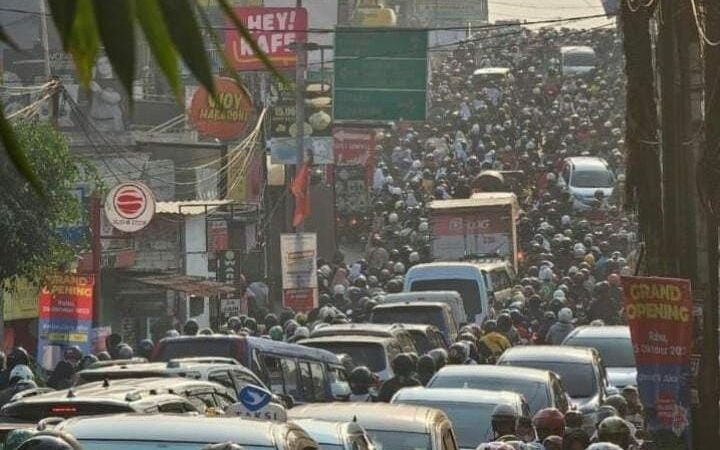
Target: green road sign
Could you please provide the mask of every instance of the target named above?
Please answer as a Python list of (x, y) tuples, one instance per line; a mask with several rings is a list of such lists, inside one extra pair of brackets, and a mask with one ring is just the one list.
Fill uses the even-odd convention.
[(335, 46), (334, 120), (371, 121), (395, 121), (400, 119), (412, 121), (423, 121), (426, 115), (428, 70), (427, 49), (428, 37), (427, 32), (422, 30), (362, 28), (337, 28)]

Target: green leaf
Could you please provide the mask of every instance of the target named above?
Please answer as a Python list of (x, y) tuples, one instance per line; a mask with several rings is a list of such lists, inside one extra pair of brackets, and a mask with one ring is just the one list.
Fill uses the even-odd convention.
[(74, 22), (70, 33), (68, 51), (72, 54), (75, 64), (80, 82), (85, 87), (89, 86), (92, 76), (93, 69), (99, 46), (99, 41), (93, 8), (92, 0), (77, 0)]
[(212, 23), (206, 12), (199, 5), (197, 8), (204, 27), (208, 30), (208, 33), (213, 45), (217, 51), (219, 56), (221, 59), (224, 67), (232, 78), (240, 85), (243, 85), (242, 81), (239, 77), (237, 71), (232, 66), (224, 49), (224, 45), (220, 41), (216, 33), (214, 32)]
[(178, 101), (182, 99), (183, 87), (178, 64), (177, 55), (175, 51), (167, 28), (164, 22), (161, 10), (157, 0), (141, 0), (136, 3), (136, 17), (146, 37), (149, 46), (159, 67), (166, 78)]
[(203, 39), (195, 14), (191, 0), (159, 0), (159, 5), (164, 17), (164, 21), (168, 28), (171, 39), (183, 60), (201, 85), (210, 92), (215, 93), (212, 70), (206, 52)]
[(0, 42), (4, 43), (12, 48), (17, 51), (19, 51), (19, 48), (12, 38), (6, 33), (2, 26), (0, 26)]
[(77, 5), (77, 0), (48, 0), (48, 2), (53, 21), (62, 41), (64, 51), (68, 52), (70, 44), (70, 38), (69, 38), (74, 22)]
[(268, 57), (260, 48), (250, 32), (234, 13), (233, 7), (229, 4), (228, 0), (218, 0), (218, 3), (223, 12), (231, 21), (244, 40), (249, 44), (256, 57), (258, 57), (266, 68), (276, 77), (283, 81), (283, 83), (287, 83), (287, 81), (283, 75), (276, 69)]
[(44, 197), (44, 189), (39, 179), (31, 166), (29, 160), (18, 142), (13, 129), (0, 107), (0, 142), (2, 142), (3, 146), (11, 161), (20, 174), (28, 181), (33, 188), (40, 196)]
[[(134, 0), (93, 0), (95, 16), (102, 44), (115, 73), (128, 93), (132, 93), (132, 89), (135, 71)], [(141, 4), (146, 0), (140, 0)]]

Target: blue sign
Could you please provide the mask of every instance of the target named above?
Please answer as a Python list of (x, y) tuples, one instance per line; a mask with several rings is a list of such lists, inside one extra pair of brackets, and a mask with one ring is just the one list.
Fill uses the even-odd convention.
[(253, 412), (257, 411), (269, 404), (272, 399), (272, 394), (266, 390), (256, 386), (248, 385), (241, 389), (238, 395), (238, 398), (240, 402), (248, 411)]

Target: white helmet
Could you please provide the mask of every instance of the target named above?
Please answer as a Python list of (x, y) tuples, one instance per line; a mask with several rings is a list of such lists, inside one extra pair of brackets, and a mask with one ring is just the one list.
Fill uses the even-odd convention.
[(345, 286), (341, 284), (338, 284), (333, 287), (333, 291), (335, 295), (344, 295), (346, 290)]
[(552, 281), (553, 277), (553, 273), (552, 269), (548, 266), (542, 266), (539, 271), (539, 275), (538, 276), (540, 280), (544, 282), (548, 282)]
[(421, 221), (418, 226), (418, 230), (419, 232), (424, 233), (428, 232), (429, 228), (429, 223), (426, 221)]
[(10, 382), (11, 381), (18, 378), (18, 381), (34, 381), (34, 375), (32, 371), (28, 366), (24, 365), (16, 365), (11, 371), (9, 377)]
[(562, 308), (558, 313), (558, 320), (563, 323), (569, 323), (571, 322), (573, 318), (573, 314), (571, 309), (567, 308)]
[(565, 302), (566, 298), (566, 295), (564, 291), (560, 289), (558, 289), (554, 291), (553, 295), (553, 299), (562, 300), (560, 301)]
[(569, 227), (571, 224), (571, 219), (569, 215), (563, 215), (561, 218), (561, 225), (564, 227)]
[(399, 217), (398, 214), (393, 212), (388, 215), (388, 222), (392, 224), (396, 223), (399, 221)]
[(398, 275), (401, 275), (405, 273), (405, 265), (401, 262), (397, 262), (394, 266), (394, 273)]
[(420, 256), (418, 252), (411, 252), (408, 257), (409, 262), (413, 264), (418, 263), (420, 260)]

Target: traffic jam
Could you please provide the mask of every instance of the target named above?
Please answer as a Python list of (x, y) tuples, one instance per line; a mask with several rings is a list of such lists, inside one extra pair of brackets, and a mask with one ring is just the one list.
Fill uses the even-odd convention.
[[(330, 260), (311, 253), (310, 274), (317, 281), (315, 302), (280, 305), (248, 287), (248, 310), (230, 317), (216, 327), (201, 326), (193, 319), (167, 325), (159, 337), (147, 333), (128, 343), (116, 331), (104, 337), (103, 351), (90, 353), (70, 344), (59, 354), (32, 354), (19, 345), (2, 355), (0, 378), (0, 440), (3, 450), (67, 449), (104, 450), (315, 450), (627, 450), (653, 447), (658, 435), (688, 436), (693, 346), (693, 302), (688, 280), (636, 277), (641, 258), (636, 217), (625, 205), (624, 66), (620, 33), (617, 29), (519, 28), (491, 30), (448, 49), (432, 68), (428, 91), (431, 105), (425, 122), (400, 122), (374, 130), (369, 212), (338, 224), (340, 248)], [(90, 281), (71, 277), (50, 282), (40, 299), (67, 295), (91, 297)], [(133, 214), (144, 185), (116, 193), (116, 207)], [(306, 264), (301, 248), (282, 264)], [(46, 360), (59, 361), (48, 371)]]

